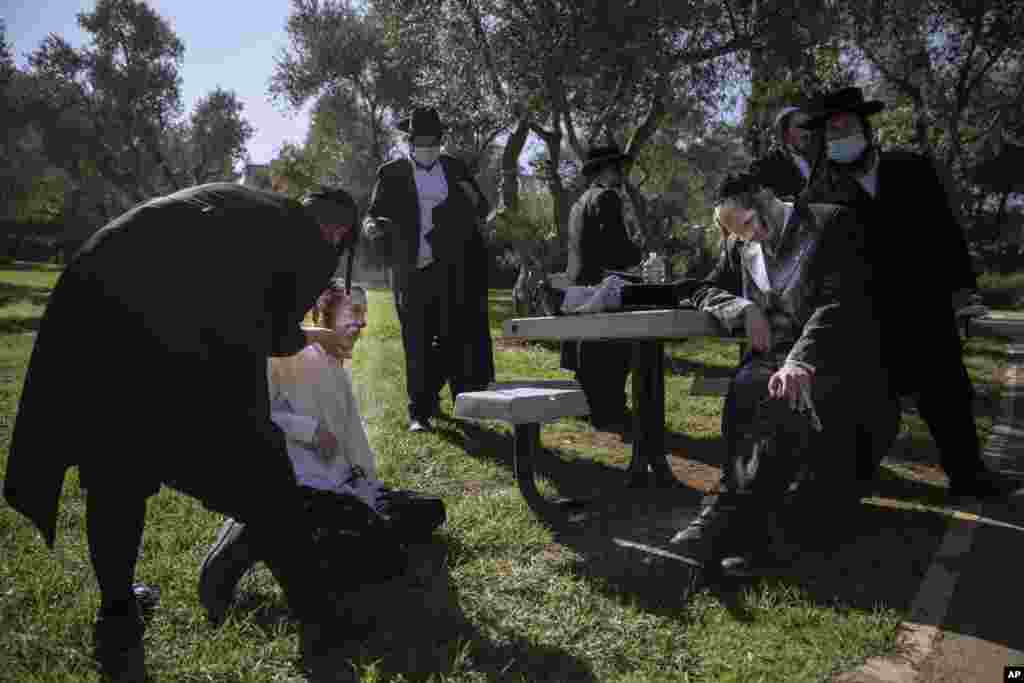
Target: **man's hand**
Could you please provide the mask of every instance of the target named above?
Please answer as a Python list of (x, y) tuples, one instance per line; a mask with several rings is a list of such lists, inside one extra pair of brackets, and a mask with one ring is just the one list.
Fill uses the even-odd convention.
[(771, 346), (771, 331), (770, 324), (756, 304), (747, 307), (744, 312), (744, 321), (746, 333), (753, 350), (760, 352), (764, 352), (769, 350)]
[(314, 438), (314, 442), (318, 451), (322, 455), (327, 455), (332, 453), (338, 446), (338, 441), (335, 435), (324, 427), (321, 423), (317, 427)]
[(768, 389), (770, 397), (779, 399), (784, 398), (789, 399), (791, 405), (796, 406), (800, 396), (802, 389), (810, 390), (813, 376), (809, 371), (802, 367), (795, 365), (785, 365), (779, 370), (773, 374), (769, 381)]

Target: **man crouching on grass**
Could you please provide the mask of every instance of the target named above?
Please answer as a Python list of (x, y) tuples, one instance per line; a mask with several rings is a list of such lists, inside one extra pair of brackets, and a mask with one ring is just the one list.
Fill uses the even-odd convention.
[(302, 318), (328, 284), (358, 220), (356, 204), (343, 190), (311, 194), (301, 202), (228, 182), (197, 186), (143, 203), (106, 225), (88, 240), (59, 279), (45, 311), (31, 357), (11, 444), (4, 493), (10, 504), (37, 525), (48, 545), (54, 546), (60, 493), (68, 467), (77, 466), (86, 496), (86, 524), (90, 555), (102, 598), (94, 630), (95, 655), (104, 676), (119, 681), (144, 681), (143, 625), (132, 584), (145, 521), (147, 498), (166, 485), (198, 499), (209, 509), (246, 521), (257, 532), (261, 555), (271, 565), (302, 628), (301, 644), (308, 664), (316, 667), (327, 661), (331, 646), (355, 634), (335, 613), (315, 560), (312, 533), (297, 532), (308, 522), (281, 430), (271, 421), (266, 370), (267, 356), (293, 355), (314, 341), (340, 355), (351, 343), (330, 329), (299, 327)]
[(802, 467), (809, 466), (816, 477), (815, 487), (830, 487), (833, 498), (854, 497), (854, 431), (872, 426), (865, 407), (871, 395), (883, 396), (877, 364), (877, 336), (865, 291), (868, 272), (862, 256), (860, 226), (850, 210), (831, 205), (788, 204), (778, 200), (754, 175), (729, 176), (719, 191), (715, 216), (724, 240), (720, 262), (692, 298), (700, 310), (710, 313), (730, 331), (744, 327), (751, 347), (732, 380), (723, 411), (722, 430), (728, 448), (718, 495), (708, 500), (699, 517), (672, 539), (680, 554), (702, 567), (715, 562), (725, 574), (739, 576), (756, 574), (777, 524), (776, 516), (784, 495)]

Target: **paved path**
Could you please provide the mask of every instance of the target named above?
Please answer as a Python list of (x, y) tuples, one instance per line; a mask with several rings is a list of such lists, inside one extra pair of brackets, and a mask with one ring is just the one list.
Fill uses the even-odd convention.
[[(957, 506), (943, 541), (914, 601), (901, 641), (904, 650), (900, 656), (871, 660), (859, 669), (836, 678), (837, 683), (981, 683), (1004, 681), (1004, 666), (1024, 664), (1024, 594), (1019, 585), (1024, 563), (1024, 494), (1001, 502), (968, 502)], [(1010, 337), (1007, 387), (1003, 395), (1003, 412), (986, 447), (985, 458), (992, 469), (1024, 477), (1024, 321), (998, 316), (986, 323), (981, 333)]]
[[(942, 633), (931, 656), (922, 663), (917, 680), (930, 683), (955, 683), (1003, 681), (1004, 666), (1024, 664), (1024, 592), (1019, 588), (1024, 558), (1024, 498), (1017, 496), (1007, 501), (985, 503), (982, 509), (982, 517), (975, 526), (973, 546), (965, 562), (942, 624)], [(1019, 336), (1010, 346), (1009, 384), (1005, 395), (1006, 414), (995, 429), (986, 454), (989, 467), (1009, 473), (1024, 473), (1024, 344)]]

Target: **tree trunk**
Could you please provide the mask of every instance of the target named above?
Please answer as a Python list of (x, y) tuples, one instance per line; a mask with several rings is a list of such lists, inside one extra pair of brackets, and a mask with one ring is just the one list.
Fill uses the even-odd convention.
[(524, 117), (519, 120), (516, 128), (509, 137), (504, 148), (502, 159), (502, 173), (500, 203), (501, 207), (513, 212), (518, 211), (519, 201), (519, 160), (530, 130), (528, 118)]

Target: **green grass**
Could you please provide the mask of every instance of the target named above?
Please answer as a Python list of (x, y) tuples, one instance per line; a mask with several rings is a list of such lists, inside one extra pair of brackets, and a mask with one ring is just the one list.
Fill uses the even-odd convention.
[[(643, 532), (681, 501), (695, 501), (694, 492), (623, 491), (620, 472), (629, 456), (621, 441), (595, 433), (584, 422), (568, 420), (544, 428), (547, 454), (538, 465), (547, 492), (601, 491), (609, 502), (593, 520), (568, 530), (545, 527), (521, 500), (511, 470), (511, 440), (507, 427), (440, 419), (431, 435), (407, 435), (401, 340), (389, 292), (370, 292), (370, 325), (353, 358), (357, 392), (384, 478), (395, 485), (439, 493), (448, 505), (449, 522), (429, 551), (447, 555), (444, 570), (431, 577), (366, 591), (361, 597), (378, 612), (377, 633), (349, 655), (363, 682), (590, 681), (636, 682), (643, 681), (819, 681), (893, 648), (898, 626), (942, 531), (942, 518), (929, 512), (865, 508), (861, 535), (843, 546), (800, 554), (788, 575), (739, 590), (707, 590), (684, 603), (679, 569), (615, 547), (609, 537), (620, 530)], [(158, 681), (300, 681), (295, 659), (297, 629), (269, 572), (261, 568), (243, 580), (238, 607), (218, 631), (207, 626), (195, 592), (198, 567), (221, 519), (191, 499), (166, 488), (151, 500), (137, 578), (161, 585), (164, 599), (147, 633), (147, 663)], [(0, 505), (0, 681), (94, 681), (90, 629), (98, 599), (85, 541), (82, 494), (72, 470), (62, 496), (58, 552), (50, 553), (24, 518)], [(672, 345), (667, 385), (668, 439), (675, 471), (710, 471), (723, 455), (718, 431), (722, 399), (688, 397), (694, 371), (726, 372), (736, 362), (736, 346), (711, 340), (694, 340)], [(52, 268), (17, 269), (0, 267), (0, 470), (6, 470), (6, 451), (24, 373), (45, 296), (58, 274)], [(553, 348), (540, 345), (499, 347), (495, 351), (498, 379), (565, 377)], [(969, 368), (990, 408), (999, 399), (992, 376), (1002, 361), (1000, 343), (976, 341), (970, 345)], [(494, 290), (491, 301), (494, 338), (512, 309), (508, 292)], [(920, 443), (923, 460), (934, 456), (926, 439)], [(990, 413), (978, 420), (981, 432), (991, 429)], [(890, 467), (891, 479), (916, 486)]]
[(986, 304), (994, 308), (1020, 309), (1024, 307), (1024, 272), (1017, 272), (1006, 274), (1002, 274), (994, 272), (989, 272), (981, 275), (978, 279), (979, 290)]

